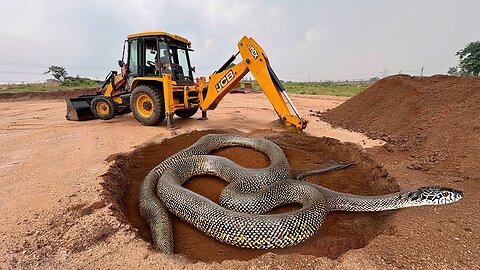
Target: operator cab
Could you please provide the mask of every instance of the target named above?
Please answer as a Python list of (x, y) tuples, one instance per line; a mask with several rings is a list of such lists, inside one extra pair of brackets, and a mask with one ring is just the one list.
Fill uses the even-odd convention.
[(128, 35), (124, 48), (124, 54), (119, 62), (121, 66), (125, 65), (126, 73), (130, 77), (161, 77), (165, 74), (170, 74), (175, 82), (180, 85), (189, 85), (194, 83), (193, 76), (194, 68), (191, 67), (189, 56), (191, 42), (185, 38), (164, 32), (143, 32), (135, 34)]

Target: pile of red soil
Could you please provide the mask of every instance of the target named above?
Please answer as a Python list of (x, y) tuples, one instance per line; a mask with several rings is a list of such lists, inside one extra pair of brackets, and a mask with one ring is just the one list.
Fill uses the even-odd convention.
[(384, 140), (389, 143), (385, 147), (390, 151), (401, 151), (408, 152), (412, 161), (407, 168), (426, 171), (430, 173), (453, 176), (466, 179), (476, 179), (480, 178), (480, 116), (480, 78), (470, 77), (459, 77), (438, 75), (430, 77), (415, 77), (400, 75), (386, 78), (379, 81), (361, 93), (350, 99), (341, 105), (323, 114), (321, 118), (335, 126), (339, 126), (347, 129), (364, 133), (373, 138)]
[(41, 99), (39, 100), (48, 99), (63, 99), (68, 98), (77, 97), (81, 95), (86, 95), (95, 94), (98, 89), (94, 88), (84, 89), (62, 90), (43, 92), (32, 92), (10, 93), (2, 93), (0, 90), (0, 101), (18, 101), (36, 99)]

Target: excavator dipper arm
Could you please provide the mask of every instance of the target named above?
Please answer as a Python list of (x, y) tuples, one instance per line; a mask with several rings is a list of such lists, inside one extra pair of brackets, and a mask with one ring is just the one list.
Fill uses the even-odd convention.
[[(203, 111), (215, 109), (222, 98), (249, 72), (255, 77), (260, 87), (267, 97), (273, 106), (277, 114), (286, 127), (290, 129), (300, 131), (306, 128), (307, 120), (303, 119), (293, 104), (284, 88), (270, 66), (267, 56), (261, 47), (251, 38), (245, 36), (238, 42), (239, 52), (243, 59), (241, 62), (232, 67), (227, 69), (225, 65), (210, 77), (207, 85), (204, 80), (200, 82), (200, 87), (205, 87), (208, 91), (200, 91), (200, 106)], [(291, 114), (284, 98), (285, 98), (296, 115)], [(226, 64), (233, 61), (236, 55), (234, 55)]]

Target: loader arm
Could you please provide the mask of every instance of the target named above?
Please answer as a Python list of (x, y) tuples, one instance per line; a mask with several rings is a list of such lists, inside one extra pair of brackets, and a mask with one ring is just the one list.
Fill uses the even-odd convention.
[[(262, 90), (269, 100), (280, 119), (287, 128), (298, 131), (305, 129), (307, 125), (307, 120), (303, 119), (291, 101), (283, 86), (271, 68), (266, 54), (260, 46), (251, 38), (245, 36), (238, 42), (239, 52), (243, 60), (230, 68), (226, 68), (231, 64), (238, 54), (231, 57), (219, 70), (209, 77), (208, 85), (204, 80), (200, 80), (200, 87), (208, 90), (199, 92), (200, 106), (203, 111), (215, 109), (222, 98), (249, 72), (254, 76)], [(285, 98), (296, 115), (292, 115), (284, 99)]]

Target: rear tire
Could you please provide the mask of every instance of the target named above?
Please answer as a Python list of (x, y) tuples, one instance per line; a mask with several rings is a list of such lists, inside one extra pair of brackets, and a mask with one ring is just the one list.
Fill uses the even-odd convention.
[(92, 101), (90, 105), (91, 110), (93, 114), (94, 114), (96, 118), (104, 120), (109, 120), (113, 118), (115, 116), (117, 109), (116, 103), (109, 97), (105, 96), (96, 96)]
[(163, 94), (161, 94), (159, 90), (151, 86), (144, 85), (140, 85), (133, 90), (131, 95), (130, 106), (132, 112), (137, 121), (141, 123), (142, 125), (151, 126), (157, 125), (162, 122), (165, 118), (165, 106)]
[(176, 110), (174, 113), (178, 116), (182, 118), (189, 118), (194, 115), (198, 111), (198, 107), (194, 107), (196, 108), (182, 109)]

